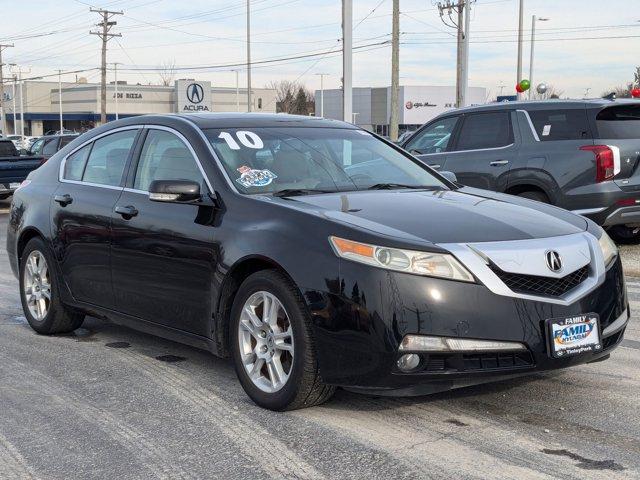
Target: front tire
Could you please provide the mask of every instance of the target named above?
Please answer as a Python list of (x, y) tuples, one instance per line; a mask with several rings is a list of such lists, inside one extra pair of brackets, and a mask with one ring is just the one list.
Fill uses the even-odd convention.
[(259, 406), (276, 411), (294, 410), (324, 403), (333, 395), (335, 388), (323, 384), (319, 375), (314, 343), (310, 326), (310, 317), (300, 293), (288, 278), (274, 269), (255, 273), (244, 281), (237, 292), (231, 311), (230, 340), (236, 372), (241, 385), (249, 397)]
[(616, 225), (608, 230), (607, 232), (616, 243), (625, 244), (629, 244), (636, 245), (640, 243), (640, 228), (636, 227), (629, 227), (625, 225)]
[(36, 237), (28, 242), (20, 258), (20, 288), (21, 300), (25, 317), (32, 328), (38, 333), (47, 335), (59, 333), (68, 333), (80, 327), (84, 319), (84, 315), (70, 309), (61, 303), (59, 292), (59, 284), (51, 253), (43, 240)]

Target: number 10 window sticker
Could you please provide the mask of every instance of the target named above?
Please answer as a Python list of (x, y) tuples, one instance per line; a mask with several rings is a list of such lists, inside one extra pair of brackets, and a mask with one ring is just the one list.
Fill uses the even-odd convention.
[[(265, 170), (253, 169), (247, 166), (242, 166), (236, 170), (242, 175), (235, 180), (245, 188), (256, 187), (263, 187), (271, 184), (273, 180), (277, 178), (275, 174), (269, 170)], [(221, 132), (217, 138), (223, 139), (231, 150), (240, 150), (242, 146), (253, 149), (261, 149), (265, 146), (262, 140), (255, 132), (247, 131), (238, 131), (235, 133), (236, 139), (230, 132)]]

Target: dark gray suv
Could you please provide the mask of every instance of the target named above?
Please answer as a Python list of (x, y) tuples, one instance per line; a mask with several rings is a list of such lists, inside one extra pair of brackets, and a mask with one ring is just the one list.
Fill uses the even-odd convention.
[(404, 143), (403, 147), (434, 168), (454, 172), (460, 184), (517, 195), (552, 204), (586, 216), (608, 229), (619, 241), (640, 242), (640, 101), (596, 99), (592, 100), (549, 100), (545, 101), (496, 103), (456, 110), (441, 115), (425, 125)]

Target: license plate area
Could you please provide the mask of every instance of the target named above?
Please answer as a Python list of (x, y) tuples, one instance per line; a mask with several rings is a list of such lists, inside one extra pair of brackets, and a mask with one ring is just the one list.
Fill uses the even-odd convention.
[(547, 330), (549, 341), (549, 353), (554, 358), (563, 358), (565, 357), (598, 352), (602, 350), (601, 334), (600, 327), (599, 316), (594, 313), (584, 314), (561, 318), (555, 318), (547, 320)]
[(15, 183), (10, 183), (9, 186), (10, 189), (13, 190), (17, 189), (20, 185), (20, 183), (18, 182), (13, 182)]

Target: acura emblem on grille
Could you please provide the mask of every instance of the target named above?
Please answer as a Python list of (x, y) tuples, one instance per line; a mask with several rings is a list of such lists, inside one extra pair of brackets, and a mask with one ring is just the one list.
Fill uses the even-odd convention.
[(562, 270), (562, 261), (560, 256), (557, 251), (550, 250), (545, 253), (547, 267), (554, 272), (558, 272)]

